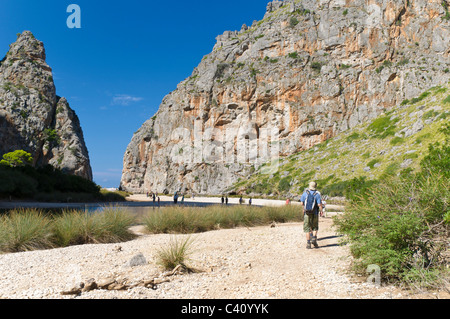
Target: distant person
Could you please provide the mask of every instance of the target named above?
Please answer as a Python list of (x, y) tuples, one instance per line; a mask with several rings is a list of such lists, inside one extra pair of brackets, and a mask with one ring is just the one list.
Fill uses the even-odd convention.
[(185, 196), (184, 194), (182, 195), (181, 204), (185, 205), (184, 204)]
[(153, 203), (155, 203), (156, 199), (156, 194), (152, 192)]
[(227, 195), (225, 198), (225, 204), (228, 205), (228, 202), (229, 200)]
[(250, 196), (249, 202), (249, 206), (253, 205), (252, 204), (252, 198)]
[(319, 211), (322, 218), (323, 216), (323, 209), (321, 195), (319, 191), (317, 191), (317, 182), (311, 182), (308, 187), (301, 196), (300, 201), (302, 205), (304, 217), (304, 224), (303, 229), (306, 236), (307, 244), (306, 248), (311, 250), (311, 244), (313, 244), (315, 248), (319, 248), (317, 241), (317, 236), (319, 228)]
[(158, 195), (158, 207), (160, 207), (160, 197)]
[(243, 199), (242, 195), (239, 199), (239, 204), (242, 205), (243, 203)]
[(286, 205), (290, 205), (290, 200), (291, 199), (287, 198), (286, 203)]
[(221, 200), (222, 206), (224, 203), (224, 195), (223, 197), (222, 195)]
[(174, 204), (177, 204), (178, 198), (178, 194), (179, 193), (175, 192), (174, 197)]
[(322, 202), (322, 206), (323, 216), (326, 217), (327, 217), (326, 206), (326, 200), (328, 200), (328, 196), (327, 195), (323, 197)]

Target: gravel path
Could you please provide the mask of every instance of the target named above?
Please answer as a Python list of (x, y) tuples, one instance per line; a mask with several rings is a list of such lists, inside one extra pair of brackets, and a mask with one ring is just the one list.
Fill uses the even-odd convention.
[[(349, 264), (347, 248), (338, 245), (338, 241), (331, 228), (331, 219), (321, 219), (320, 249), (306, 250), (301, 225), (295, 223), (278, 225), (274, 227), (241, 228), (228, 230), (219, 230), (190, 236), (194, 239), (191, 265), (202, 272), (197, 273), (179, 274), (169, 277), (170, 281), (158, 285), (156, 289), (138, 287), (123, 291), (96, 290), (85, 292), (78, 296), (62, 296), (60, 292), (68, 290), (80, 282), (85, 282), (92, 278), (97, 281), (108, 277), (127, 278), (129, 282), (152, 279), (160, 276), (162, 271), (155, 263), (156, 250), (166, 246), (175, 238), (184, 239), (186, 235), (144, 235), (133, 241), (117, 244), (87, 245), (59, 249), (0, 255), (0, 298), (27, 299), (81, 298), (86, 299), (137, 298), (206, 299), (239, 298), (260, 299), (273, 298), (280, 299), (303, 298), (405, 298), (407, 294), (391, 287), (378, 288), (371, 284), (356, 281), (346, 274), (346, 268)], [(127, 263), (140, 252), (146, 258), (146, 264), (132, 267)]]
[[(346, 272), (351, 262), (347, 246), (341, 246), (332, 226), (332, 218), (320, 218), (319, 249), (307, 250), (301, 223), (278, 224), (273, 227), (268, 226), (219, 230), (193, 235), (193, 250), (189, 265), (200, 271), (196, 273), (175, 274), (154, 288), (137, 287), (122, 291), (114, 291), (98, 289), (82, 293), (77, 296), (62, 296), (61, 292), (69, 290), (81, 282), (86, 282), (91, 278), (97, 281), (110, 277), (129, 283), (134, 283), (160, 277), (164, 272), (156, 263), (156, 252), (175, 239), (184, 240), (188, 235), (170, 235), (166, 234), (150, 235), (142, 233), (143, 226), (136, 226), (133, 230), (142, 235), (133, 241), (117, 244), (82, 245), (59, 249), (0, 255), (0, 299), (68, 299), (72, 298), (89, 299), (142, 299), (146, 298), (157, 299), (237, 299), (293, 299), (312, 298), (316, 299), (349, 298), (355, 299), (420, 298), (448, 298), (448, 294), (444, 296), (436, 294), (418, 295), (412, 296), (410, 292), (391, 287), (377, 287)], [(145, 264), (131, 267), (128, 262), (140, 253), (145, 257)]]

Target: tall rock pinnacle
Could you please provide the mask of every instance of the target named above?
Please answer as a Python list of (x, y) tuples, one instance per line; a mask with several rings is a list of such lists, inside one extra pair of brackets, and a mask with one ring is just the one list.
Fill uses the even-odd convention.
[(35, 38), (31, 32), (25, 30), (10, 47), (9, 51), (5, 57), (0, 63), (0, 156), (5, 153), (21, 149), (31, 153), (36, 166), (50, 164), (70, 174), (77, 175), (92, 180), (92, 170), (79, 119), (66, 100), (57, 96), (53, 80), (52, 69), (47, 65), (45, 51), (43, 43)]

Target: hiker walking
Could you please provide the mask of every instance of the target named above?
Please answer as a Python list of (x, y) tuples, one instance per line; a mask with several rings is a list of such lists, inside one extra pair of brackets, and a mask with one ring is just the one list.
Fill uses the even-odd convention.
[(306, 249), (311, 249), (311, 242), (315, 248), (319, 247), (317, 243), (317, 236), (319, 228), (319, 211), (321, 216), (323, 216), (323, 209), (321, 195), (317, 190), (317, 182), (311, 182), (306, 190), (305, 190), (300, 199), (303, 209), (304, 219), (304, 223), (303, 230), (306, 235), (307, 243)]

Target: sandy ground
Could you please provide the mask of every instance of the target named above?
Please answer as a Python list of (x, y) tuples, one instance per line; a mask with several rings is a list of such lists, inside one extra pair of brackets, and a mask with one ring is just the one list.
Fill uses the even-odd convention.
[[(135, 226), (133, 230), (141, 235), (133, 241), (117, 244), (84, 245), (58, 249), (0, 255), (0, 298), (12, 299), (114, 299), (288, 299), (333, 299), (337, 298), (364, 299), (449, 298), (448, 294), (441, 292), (416, 293), (391, 286), (379, 286), (353, 275), (348, 271), (351, 261), (347, 246), (341, 246), (332, 225), (332, 220), (329, 216), (320, 220), (319, 249), (307, 250), (301, 223), (278, 224), (273, 227), (267, 226), (251, 228), (223, 229), (194, 235), (144, 234), (142, 226)], [(188, 238), (193, 239), (191, 258), (188, 264), (199, 271), (195, 273), (176, 274), (152, 289), (140, 287), (117, 291), (96, 289), (76, 296), (63, 296), (60, 292), (68, 290), (80, 282), (85, 282), (92, 278), (97, 281), (111, 277), (131, 283), (160, 277), (165, 274), (156, 261), (157, 252), (175, 240), (184, 240)], [(140, 253), (146, 260), (141, 265), (130, 266), (129, 261)]]

